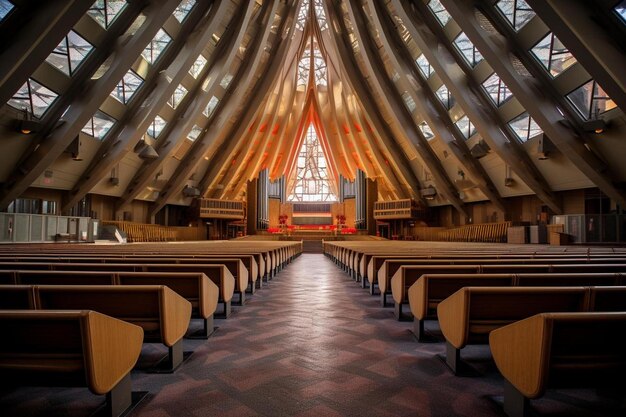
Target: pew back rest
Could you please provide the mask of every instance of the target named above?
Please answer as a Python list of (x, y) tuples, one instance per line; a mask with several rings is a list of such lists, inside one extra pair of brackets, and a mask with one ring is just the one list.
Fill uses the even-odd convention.
[(460, 349), (471, 343), (486, 343), (489, 332), (507, 324), (544, 312), (583, 312), (588, 310), (590, 289), (583, 287), (464, 287), (441, 302), (437, 308), (437, 314), (442, 332), (448, 342), (452, 344), (455, 348)]
[(0, 333), (11, 336), (4, 339), (0, 346), (0, 369), (4, 379), (14, 384), (73, 386), (87, 386), (93, 393), (101, 395), (110, 391), (134, 366), (140, 354), (143, 338), (143, 330), (139, 327), (93, 311), (0, 311)]
[(511, 286), (514, 284), (515, 274), (482, 274), (478, 275), (466, 274), (424, 274), (408, 289), (408, 295), (410, 307), (412, 313), (416, 319), (421, 320), (434, 315), (437, 306), (441, 301), (462, 288), (468, 286)]
[(172, 346), (181, 339), (188, 327), (191, 314), (191, 304), (186, 300), (167, 287), (156, 285), (134, 286), (34, 286), (35, 304), (37, 309), (64, 310), (79, 310), (84, 309), (95, 310), (107, 315), (141, 326), (144, 330), (146, 341), (162, 342), (167, 346)]
[(611, 381), (623, 380), (623, 376), (626, 371), (626, 313), (542, 313), (495, 330), (490, 335), (490, 347), (497, 366), (504, 377), (523, 395), (528, 398), (538, 398), (550, 387), (591, 387)]
[(603, 312), (622, 312), (626, 311), (626, 286), (600, 287), (595, 286), (590, 288), (590, 311)]
[(605, 273), (600, 270), (597, 272), (571, 273), (545, 273), (517, 274), (516, 281), (516, 285), (521, 287), (526, 286), (589, 286), (616, 285), (620, 282), (621, 274), (613, 273)]
[(162, 285), (168, 287), (190, 302), (192, 306), (192, 312), (194, 316), (198, 316), (205, 319), (214, 314), (217, 308), (219, 288), (203, 273), (164, 273), (154, 272), (144, 273), (140, 272), (134, 273), (129, 273), (121, 272), (117, 274), (118, 283), (121, 285)]
[(202, 272), (219, 287), (220, 295), (220, 300), (227, 302), (231, 300), (234, 294), (235, 284), (235, 279), (225, 265), (221, 264), (182, 264), (178, 265), (162, 264), (145, 264), (142, 268), (143, 271), (148, 272)]
[(18, 284), (27, 285), (114, 285), (116, 280), (115, 273), (111, 272), (97, 271), (16, 271), (16, 280)]
[(0, 309), (5, 310), (25, 310), (34, 309), (35, 305), (34, 295), (32, 287), (27, 285), (0, 285)]
[(395, 303), (401, 303), (407, 300), (407, 289), (420, 278), (423, 274), (474, 274), (480, 272), (480, 265), (410, 265), (400, 267), (391, 279), (389, 283), (390, 288), (388, 288), (384, 281), (379, 282), (379, 287), (381, 292), (391, 290)]

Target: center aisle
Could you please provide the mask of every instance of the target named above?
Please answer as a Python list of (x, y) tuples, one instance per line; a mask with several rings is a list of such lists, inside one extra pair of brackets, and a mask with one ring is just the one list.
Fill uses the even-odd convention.
[(410, 330), (412, 324), (395, 322), (392, 309), (380, 307), (379, 297), (372, 297), (322, 254), (303, 254), (276, 276), (268, 285), (249, 298), (245, 307), (234, 307), (234, 315), (227, 320), (215, 320), (219, 330), (205, 342), (185, 340), (185, 349), (194, 348), (194, 354), (172, 376), (134, 373), (134, 389), (148, 389), (153, 397), (136, 408), (133, 416), (312, 416), (405, 416), (503, 415), (497, 405), (478, 390), (501, 394), (501, 381), (472, 378), (470, 385), (465, 378), (453, 377), (436, 355), (444, 351), (443, 344), (418, 344)]

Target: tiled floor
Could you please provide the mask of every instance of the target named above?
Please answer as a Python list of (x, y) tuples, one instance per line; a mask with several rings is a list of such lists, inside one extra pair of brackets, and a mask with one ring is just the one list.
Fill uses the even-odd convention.
[[(215, 321), (219, 329), (206, 341), (184, 340), (185, 350), (194, 350), (193, 355), (172, 375), (146, 373), (145, 369), (164, 351), (162, 346), (149, 346), (144, 348), (138, 369), (132, 373), (134, 390), (149, 390), (149, 395), (130, 415), (155, 417), (178, 416), (411, 416), (504, 416), (497, 396), (502, 396), (502, 379), (490, 358), (488, 348), (482, 346), (465, 348), (463, 355), (478, 372), (477, 377), (454, 377), (438, 357), (445, 349), (442, 343), (418, 344), (411, 331), (411, 323), (394, 321), (392, 310), (380, 308), (378, 297), (372, 297), (322, 254), (305, 254), (299, 257), (242, 307), (235, 307), (232, 318)], [(0, 398), (0, 415), (88, 416), (102, 399), (91, 395), (83, 389), (29, 389), (4, 392)], [(624, 409), (596, 398), (586, 391), (559, 391), (542, 400), (533, 403), (541, 414), (556, 416), (590, 416), (623, 415)]]

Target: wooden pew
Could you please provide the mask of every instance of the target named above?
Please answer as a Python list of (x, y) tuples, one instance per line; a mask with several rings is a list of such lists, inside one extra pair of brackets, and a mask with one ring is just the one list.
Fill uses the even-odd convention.
[(27, 310), (35, 308), (35, 301), (32, 287), (28, 285), (0, 285), (0, 310)]
[(547, 274), (482, 274), (430, 274), (422, 275), (408, 290), (409, 305), (414, 321), (414, 332), (419, 341), (425, 340), (424, 327), (424, 321), (429, 318), (435, 318), (438, 304), (445, 299), (463, 287), (518, 286), (589, 286), (600, 285), (613, 286), (620, 285), (623, 280), (621, 273), (575, 273), (557, 274), (553, 273)]
[[(219, 289), (204, 273), (192, 273), (130, 272), (76, 271), (21, 271), (17, 271), (0, 271), (0, 276), (10, 273), (14, 278), (14, 282), (26, 285), (165, 285), (180, 295), (192, 304), (192, 319), (201, 319), (203, 323), (203, 329), (185, 336), (191, 338), (208, 338), (214, 330), (214, 315), (217, 309)], [(0, 307), (4, 304), (0, 303)]]
[[(547, 257), (537, 255), (531, 258), (522, 256), (518, 257), (497, 255), (466, 257), (458, 257), (451, 255), (444, 257), (434, 257), (424, 258), (423, 256), (410, 258), (404, 257), (396, 258), (385, 256), (374, 256), (371, 260), (374, 271), (376, 271), (376, 265), (380, 265), (376, 273), (377, 278), (376, 282), (384, 280), (388, 283), (401, 266), (417, 265), (442, 264), (456, 265), (473, 264), (489, 265), (496, 264), (546, 264), (553, 265), (552, 270), (555, 272), (585, 272), (584, 268), (581, 270), (580, 264), (593, 264), (593, 270), (596, 264), (626, 264), (626, 258), (622, 257), (600, 257), (596, 258), (582, 257), (557, 257), (553, 256)], [(563, 266), (564, 270), (557, 266), (555, 266), (561, 264), (570, 264)], [(620, 266), (621, 271), (625, 266)]]
[(590, 289), (583, 287), (464, 287), (442, 301), (437, 308), (437, 315), (442, 333), (446, 341), (446, 363), (455, 375), (459, 373), (461, 364), (460, 352), (467, 344), (488, 344), (488, 334), (493, 330), (516, 321), (544, 312), (583, 312), (588, 310)]
[[(527, 264), (519, 264), (499, 263), (495, 263), (477, 264), (475, 273), (510, 273), (519, 274), (523, 277), (526, 273), (551, 273), (560, 274), (567, 273), (626, 272), (626, 264), (535, 264), (531, 263)], [(458, 268), (459, 273), (467, 271), (461, 271), (461, 267), (468, 267), (468, 273), (471, 273), (470, 265), (447, 265), (435, 266), (409, 265), (411, 266), (401, 266), (391, 280), (391, 290), (394, 301), (396, 318), (402, 319), (402, 304), (408, 302), (408, 290), (419, 278), (422, 274), (427, 273), (438, 274), (454, 273), (454, 267)], [(548, 277), (544, 277), (542, 286), (550, 285), (547, 281)], [(563, 282), (561, 278), (555, 275), (555, 280), (559, 282)], [(608, 285), (615, 285), (618, 283), (614, 282)], [(603, 283), (599, 283), (596, 285), (603, 285)], [(575, 284), (564, 284), (567, 285), (577, 285)], [(554, 285), (564, 285), (562, 283)], [(439, 272), (436, 268), (440, 268)]]
[[(161, 364), (163, 372), (172, 372), (183, 362), (183, 350), (182, 339), (189, 325), (191, 313), (191, 304), (166, 286), (153, 285), (131, 286), (107, 286), (62, 285), (58, 286), (33, 286), (36, 308), (43, 310), (69, 310), (90, 309), (135, 324), (143, 328), (145, 342), (161, 343), (168, 347), (169, 352), (165, 361)], [(154, 371), (161, 371), (156, 367)]]
[(528, 414), (529, 400), (542, 397), (547, 389), (564, 387), (587, 388), (605, 387), (610, 384), (612, 388), (624, 389), (624, 375), (626, 368), (626, 313), (593, 313), (542, 313), (492, 331), (489, 337), (489, 342), (495, 363), (505, 379), (504, 400), (504, 411), (511, 417), (522, 417)]
[(95, 395), (106, 395), (106, 412), (108, 416), (115, 417), (123, 415), (132, 406), (131, 383), (130, 372), (137, 362), (142, 347), (143, 331), (141, 327), (92, 311), (24, 311), (6, 310), (0, 312), (0, 331), (4, 336), (0, 348), (0, 372), (3, 377), (2, 383), (17, 386), (78, 386), (87, 387)]
[[(170, 273), (187, 272), (204, 273), (212, 281), (216, 284), (219, 289), (219, 301), (223, 306), (223, 312), (218, 316), (222, 318), (228, 318), (231, 313), (231, 301), (233, 297), (235, 285), (235, 279), (224, 264), (142, 264), (124, 263), (120, 264), (102, 263), (69, 263), (65, 262), (53, 263), (29, 262), (31, 263), (19, 263), (19, 270), (38, 270), (83, 271), (138, 272), (166, 272)], [(0, 262), (0, 271), (12, 270), (16, 268), (16, 263)], [(247, 276), (242, 279), (247, 280)]]

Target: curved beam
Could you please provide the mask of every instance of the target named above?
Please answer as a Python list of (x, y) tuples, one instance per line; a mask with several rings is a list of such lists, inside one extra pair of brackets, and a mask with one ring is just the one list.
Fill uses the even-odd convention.
[[(360, 52), (363, 56), (363, 60), (369, 72), (368, 78), (386, 107), (392, 120), (397, 126), (401, 126), (405, 135), (409, 140), (431, 172), (438, 191), (462, 214), (467, 217), (471, 217), (467, 211), (455, 188), (447, 175), (440, 162), (434, 153), (421, 132), (416, 126), (406, 107), (399, 96), (399, 93), (389, 78), (385, 76), (386, 72), (379, 55), (374, 52), (375, 48), (370, 38), (364, 34), (362, 29), (365, 25), (362, 8), (356, 6), (351, 2), (347, 2), (348, 14), (352, 23), (352, 30), (360, 45)], [(347, 32), (343, 19), (339, 19), (345, 39)]]
[(83, 128), (134, 62), (148, 43), (152, 40), (157, 32), (179, 4), (178, 0), (168, 0), (163, 3), (152, 4), (143, 12), (146, 17), (145, 22), (132, 36), (126, 37), (115, 44), (114, 59), (109, 69), (97, 81), (85, 79), (84, 90), (76, 90), (75, 95), (64, 116), (67, 121), (46, 137), (42, 137), (40, 143), (18, 164), (17, 168), (5, 184), (0, 202), (0, 207), (5, 207), (13, 200), (23, 193), (64, 151), (79, 134)]
[[(110, 132), (105, 143), (104, 142), (88, 167), (69, 193), (62, 206), (62, 212), (67, 212), (98, 184), (126, 155), (132, 152), (162, 107), (170, 98), (182, 80), (212, 34), (205, 29), (195, 33), (191, 32), (198, 23), (202, 25), (202, 18), (210, 7), (206, 3), (195, 7), (185, 21), (180, 33), (163, 53), (159, 60), (151, 70), (140, 91), (135, 94), (115, 132)], [(211, 17), (215, 17), (216, 6), (212, 11)]]
[[(237, 75), (238, 80), (232, 83), (236, 85), (229, 99), (218, 107), (210, 125), (203, 135), (198, 138), (179, 165), (155, 202), (150, 205), (149, 215), (152, 219), (160, 209), (166, 204), (171, 192), (182, 189), (183, 183), (187, 181), (189, 175), (195, 168), (200, 159), (213, 144), (219, 136), (237, 137), (239, 135), (233, 135), (232, 127), (223, 131), (224, 126), (237, 111), (247, 98), (244, 111), (258, 107), (263, 99), (259, 91), (266, 91), (276, 75), (277, 68), (284, 59), (289, 41), (283, 38), (286, 21), (293, 27), (293, 11), (287, 18), (281, 19), (281, 25), (276, 35), (278, 45), (273, 56), (270, 56), (265, 72), (269, 75), (256, 82), (249, 99), (245, 93), (254, 82), (253, 78), (257, 74), (262, 54), (267, 53), (264, 49), (271, 32), (271, 25), (268, 19), (274, 17), (280, 4), (277, 0), (271, 2), (270, 13), (264, 17), (265, 23), (263, 35), (255, 37), (247, 49), (250, 55), (250, 59), (243, 63)], [(199, 188), (204, 189), (204, 177)], [(246, 124), (241, 122), (240, 127)]]
[(391, 4), (412, 38), (426, 57), (437, 74), (451, 92), (457, 101), (483, 138), (489, 145), (515, 172), (552, 211), (558, 214), (562, 212), (561, 204), (550, 188), (548, 184), (519, 143), (517, 139), (506, 133), (506, 129), (503, 123), (497, 116), (488, 98), (480, 94), (481, 89), (473, 79), (464, 71), (451, 51), (452, 47), (434, 17), (425, 4), (421, 2), (411, 3), (404, 0), (390, 0)]
[[(429, 87), (425, 79), (419, 74), (411, 56), (408, 56), (408, 50), (400, 44), (398, 32), (391, 25), (391, 17), (383, 21), (379, 16), (383, 6), (378, 2), (366, 0), (370, 11), (372, 21), (378, 32), (380, 40), (383, 44), (388, 55), (401, 78), (406, 84), (415, 87), (408, 90), (416, 104), (419, 114), (423, 116), (429, 125), (437, 135), (447, 146), (463, 167), (465, 172), (474, 180), (478, 187), (484, 194), (497, 208), (506, 213), (506, 208), (503, 200), (484, 168), (471, 154), (465, 138), (455, 127), (446, 110)], [(407, 78), (411, 75), (413, 82)]]

